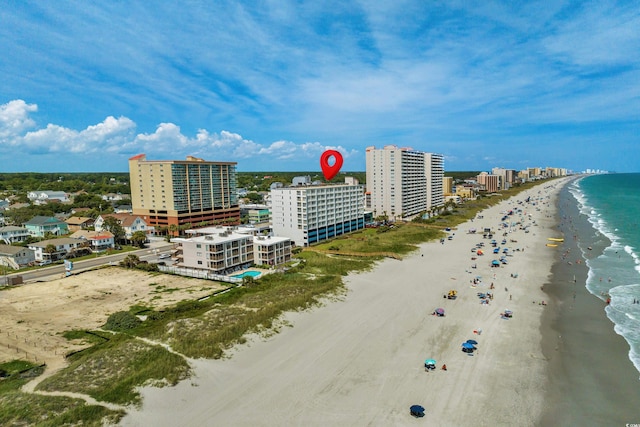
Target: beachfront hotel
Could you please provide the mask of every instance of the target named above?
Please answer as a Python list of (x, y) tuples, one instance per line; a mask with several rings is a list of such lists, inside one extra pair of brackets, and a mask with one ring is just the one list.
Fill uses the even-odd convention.
[(503, 188), (502, 186), (501, 177), (497, 175), (490, 174), (483, 172), (478, 175), (476, 179), (478, 184), (482, 185), (487, 193), (494, 193), (498, 191)]
[(364, 228), (364, 189), (362, 185), (339, 184), (333, 185), (319, 185), (286, 187), (271, 189), (272, 228), (275, 235), (289, 237), (297, 246), (306, 246), (344, 234)]
[(379, 150), (372, 146), (366, 148), (366, 183), (369, 203), (368, 208), (372, 209), (374, 216), (386, 215), (392, 219), (414, 216), (436, 206), (444, 205), (444, 155), (417, 151), (407, 148), (400, 148), (394, 145), (388, 145)]
[(219, 222), (227, 224), (238, 224), (240, 220), (240, 211), (236, 191), (236, 162), (212, 162), (189, 156), (185, 160), (149, 161), (143, 153), (129, 159), (129, 168), (133, 215), (140, 215), (150, 226), (171, 228), (187, 224), (193, 224)]

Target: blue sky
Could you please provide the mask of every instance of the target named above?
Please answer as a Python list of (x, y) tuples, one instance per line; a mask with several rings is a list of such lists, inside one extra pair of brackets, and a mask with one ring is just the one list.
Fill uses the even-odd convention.
[(237, 161), (239, 171), (320, 171), (319, 158), (324, 149), (338, 149), (344, 156), (343, 172), (365, 170), (365, 147), (392, 144), (445, 155), (445, 170), (487, 170), (495, 166), (519, 169), (536, 166), (564, 167), (578, 171), (588, 168), (640, 172), (640, 9), (637, 2), (492, 1), (258, 1), (105, 2), (8, 0), (0, 15), (0, 172), (33, 171), (128, 171), (127, 158), (145, 152), (150, 160), (184, 159), (187, 154), (214, 161)]

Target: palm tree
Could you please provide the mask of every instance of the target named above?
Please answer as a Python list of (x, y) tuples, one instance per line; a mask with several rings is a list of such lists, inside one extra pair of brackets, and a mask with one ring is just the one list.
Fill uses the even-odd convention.
[(140, 248), (144, 248), (144, 244), (145, 244), (147, 240), (147, 236), (145, 232), (143, 231), (137, 231), (132, 234), (131, 238), (131, 242), (135, 245), (139, 246)]
[(178, 225), (174, 224), (170, 224), (168, 227), (169, 232), (172, 236), (176, 236), (177, 234), (178, 229)]
[(56, 246), (52, 244), (47, 244), (44, 250), (44, 252), (48, 254), (50, 260), (53, 260), (53, 253), (54, 255), (57, 251)]

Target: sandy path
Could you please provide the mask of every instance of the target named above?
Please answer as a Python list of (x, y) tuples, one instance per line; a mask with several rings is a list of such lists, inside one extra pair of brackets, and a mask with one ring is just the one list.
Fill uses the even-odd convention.
[[(489, 266), (493, 253), (477, 258), (477, 269), (471, 269), (471, 247), (483, 240), (481, 235), (465, 234), (468, 227), (497, 227), (504, 209), (514, 205), (504, 202), (484, 212), (484, 219), (459, 227), (452, 242), (423, 244), (420, 251), (402, 261), (384, 260), (372, 272), (350, 275), (347, 280), (348, 293), (344, 299), (307, 312), (286, 314), (286, 320), (294, 326), (266, 340), (255, 338), (237, 350), (230, 360), (194, 361), (196, 377), (173, 388), (143, 388), (143, 408), (131, 412), (121, 423), (128, 426), (167, 425), (195, 426), (206, 425), (409, 425), (417, 422), (407, 414), (410, 404), (422, 404), (427, 410), (425, 422), (435, 425), (532, 425), (540, 415), (546, 365), (540, 347), (540, 321), (543, 307), (537, 304), (544, 296), (540, 288), (549, 274), (555, 249), (544, 246), (555, 222), (553, 205), (524, 206), (537, 223), (528, 234), (515, 229), (507, 238), (519, 241), (507, 244), (514, 254), (507, 265), (494, 270)], [(449, 371), (424, 372), (423, 360), (431, 357), (447, 365)], [(461, 352), (461, 342), (471, 338), (479, 340), (479, 352), (472, 357)], [(495, 282), (494, 298), (489, 305), (481, 305), (475, 293), (488, 291), (491, 282)], [(458, 289), (460, 297), (455, 301), (443, 299), (442, 295), (452, 288)], [(508, 307), (515, 312), (513, 319), (503, 321), (498, 314)], [(442, 319), (431, 315), (436, 306), (446, 308), (447, 315)], [(516, 197), (521, 201), (528, 195), (537, 196), (542, 186)], [(482, 275), (482, 284), (471, 288), (470, 279)], [(472, 332), (482, 328), (480, 337)], [(518, 278), (509, 277), (517, 272)]]

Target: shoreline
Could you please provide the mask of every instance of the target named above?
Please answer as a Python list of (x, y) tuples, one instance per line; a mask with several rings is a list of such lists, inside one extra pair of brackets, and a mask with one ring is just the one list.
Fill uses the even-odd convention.
[[(639, 374), (629, 357), (629, 345), (623, 337), (615, 333), (614, 325), (605, 313), (606, 302), (589, 292), (585, 285), (589, 271), (582, 253), (573, 238), (593, 234), (593, 227), (578, 209), (578, 204), (565, 185), (560, 194), (558, 201), (559, 230), (564, 233), (566, 249), (571, 250), (565, 261), (559, 256), (552, 268), (552, 278), (544, 288), (552, 303), (541, 327), (543, 352), (548, 360), (548, 382), (545, 403), (545, 411), (540, 420), (539, 425), (571, 426), (576, 425), (621, 425), (638, 422), (640, 414), (637, 407), (640, 390)], [(597, 257), (605, 248), (606, 244), (598, 244), (588, 256)], [(578, 258), (583, 261), (579, 264), (575, 262)]]
[[(248, 344), (235, 348), (229, 359), (190, 361), (194, 367), (194, 377), (171, 388), (142, 387), (142, 408), (133, 408), (121, 422), (128, 426), (222, 424), (233, 425), (409, 425), (416, 421), (408, 415), (409, 405), (420, 404), (426, 408), (425, 422), (437, 425), (466, 425), (471, 418), (476, 426), (534, 425), (543, 412), (547, 362), (541, 348), (541, 326), (546, 307), (540, 303), (547, 298), (540, 287), (550, 280), (555, 251), (544, 245), (556, 230), (556, 195), (567, 180), (539, 185), (483, 211), (483, 219), (461, 224), (443, 245), (436, 241), (421, 244), (419, 250), (401, 261), (389, 259), (379, 262), (370, 272), (351, 274), (345, 278), (346, 296), (305, 312), (287, 313), (282, 320), (285, 327), (270, 337), (250, 337)], [(506, 238), (511, 252), (507, 264), (492, 269), (489, 241), (480, 234), (467, 233), (467, 229), (488, 226), (496, 230), (505, 209), (524, 209), (523, 219), (532, 225), (529, 234), (515, 228)], [(461, 351), (461, 343), (468, 339), (478, 340), (477, 351), (470, 355)], [(486, 255), (477, 257), (469, 250), (481, 241), (486, 242)], [(438, 370), (427, 373), (423, 368), (425, 358), (436, 358)], [(517, 205), (516, 201), (525, 199), (528, 195), (540, 199), (536, 205)], [(481, 292), (494, 294), (487, 304), (482, 304), (477, 295)], [(459, 291), (457, 300), (442, 298), (451, 288)], [(503, 319), (500, 314), (507, 308), (514, 311), (513, 318)], [(445, 317), (432, 316), (437, 306), (446, 309)], [(504, 229), (495, 234), (497, 240), (502, 240)], [(447, 364), (447, 372), (439, 368)]]

